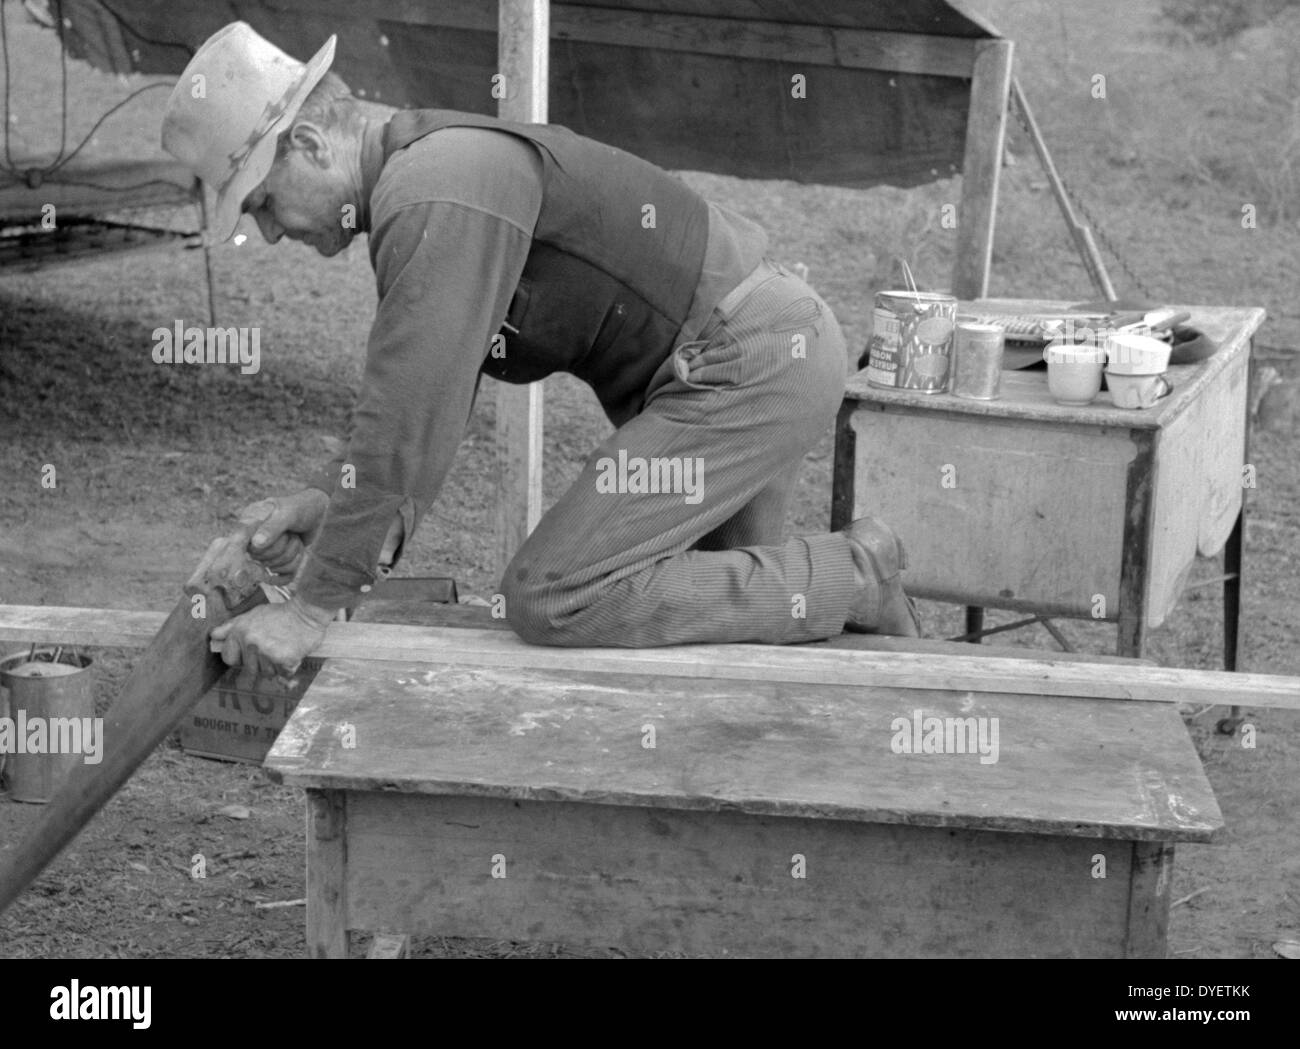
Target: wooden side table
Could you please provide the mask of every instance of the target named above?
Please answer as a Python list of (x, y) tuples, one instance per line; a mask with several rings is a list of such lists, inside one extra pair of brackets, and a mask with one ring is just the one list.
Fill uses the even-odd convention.
[[(1179, 307), (1191, 311), (1193, 323), (1221, 345), (1207, 361), (1168, 369), (1174, 392), (1147, 410), (1116, 409), (1105, 391), (1087, 408), (1061, 407), (1048, 394), (1045, 371), (1004, 371), (1001, 399), (987, 402), (870, 387), (861, 371), (850, 379), (838, 421), (831, 526), (838, 529), (860, 515), (876, 514), (901, 533), (909, 552), (908, 590), (916, 596), (968, 605), (968, 631), (976, 632), (986, 606), (1118, 623), (1118, 654), (1141, 657), (1147, 629), (1160, 625), (1174, 606), (1196, 555), (1212, 556), (1225, 547), (1224, 662), (1229, 670), (1238, 666), (1245, 470), (1248, 457), (1251, 338), (1266, 316), (1260, 308)], [(961, 307), (975, 313), (1065, 311), (1067, 303), (983, 299)]]

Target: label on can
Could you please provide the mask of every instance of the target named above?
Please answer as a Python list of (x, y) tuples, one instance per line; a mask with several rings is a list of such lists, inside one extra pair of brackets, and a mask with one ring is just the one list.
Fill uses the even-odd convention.
[(873, 331), (870, 342), (866, 379), (873, 386), (929, 392), (942, 392), (947, 388), (952, 341), (956, 312), (956, 298), (938, 293), (888, 291), (877, 293), (873, 313)]

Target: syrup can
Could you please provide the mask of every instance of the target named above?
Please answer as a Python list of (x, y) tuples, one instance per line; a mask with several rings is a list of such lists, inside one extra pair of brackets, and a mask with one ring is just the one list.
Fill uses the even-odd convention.
[(877, 292), (873, 312), (873, 330), (869, 346), (866, 380), (872, 386), (932, 393), (945, 392), (948, 386), (957, 299), (947, 294), (899, 290)]

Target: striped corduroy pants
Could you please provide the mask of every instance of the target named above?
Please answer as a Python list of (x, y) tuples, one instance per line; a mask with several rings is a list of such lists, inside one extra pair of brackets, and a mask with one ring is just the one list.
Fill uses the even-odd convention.
[(644, 647), (703, 642), (791, 643), (824, 639), (841, 633), (858, 584), (848, 539), (839, 533), (783, 539), (784, 516), (803, 458), (831, 425), (841, 402), (847, 371), (846, 344), (829, 306), (807, 284), (777, 265), (765, 261), (749, 279), (739, 302), (724, 301), (695, 341), (679, 345), (652, 379), (642, 412), (613, 433), (591, 456), (578, 479), (548, 512), (514, 557), (502, 582), (506, 618), (523, 640), (543, 645)]

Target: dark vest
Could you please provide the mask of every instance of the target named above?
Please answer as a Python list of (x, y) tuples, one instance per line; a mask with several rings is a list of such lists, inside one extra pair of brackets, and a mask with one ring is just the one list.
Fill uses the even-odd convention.
[[(639, 412), (648, 381), (673, 348), (700, 279), (708, 230), (708, 203), (677, 178), (638, 157), (556, 126), (519, 124), (480, 115), (447, 110), (408, 110), (394, 114), (382, 134), (384, 159), (421, 138), (446, 127), (478, 127), (506, 132), (532, 142), (542, 158), (544, 183), (540, 213), (525, 267), (502, 329), (507, 344), (504, 358), (487, 357), (482, 373), (511, 383), (527, 383), (557, 371), (567, 371), (591, 384), (610, 419), (618, 425)], [(644, 205), (654, 205), (654, 227), (643, 225)]]

